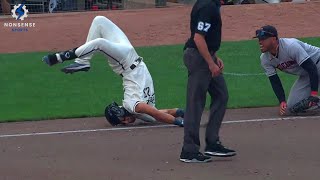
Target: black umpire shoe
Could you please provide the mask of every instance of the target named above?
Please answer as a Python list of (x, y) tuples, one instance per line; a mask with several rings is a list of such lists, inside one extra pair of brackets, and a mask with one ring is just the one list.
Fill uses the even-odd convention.
[(205, 149), (205, 155), (209, 156), (224, 157), (231, 157), (236, 155), (236, 151), (229, 149), (223, 146), (220, 141), (217, 141), (216, 144), (209, 146), (208, 145)]
[(211, 157), (204, 155), (201, 153), (200, 152), (196, 153), (192, 153), (184, 152), (182, 150), (180, 157), (180, 161), (187, 163), (206, 163), (212, 161)]

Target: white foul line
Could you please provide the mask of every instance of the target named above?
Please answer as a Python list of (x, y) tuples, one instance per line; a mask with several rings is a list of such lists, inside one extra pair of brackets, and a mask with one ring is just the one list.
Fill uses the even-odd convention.
[(18, 137), (31, 136), (50, 135), (62, 134), (81, 133), (97, 132), (106, 131), (113, 131), (130, 130), (141, 129), (158, 128), (173, 127), (176, 125), (157, 125), (153, 126), (137, 126), (117, 128), (113, 128), (97, 129), (91, 129), (79, 130), (61, 131), (42, 132), (36, 133), (38, 132), (32, 133), (13, 134), (8, 134), (0, 135), (0, 138), (13, 137)]
[(307, 119), (316, 119), (320, 118), (320, 116), (294, 116), (290, 117), (276, 118), (255, 119), (241, 120), (225, 121), (224, 120), (223, 124), (242, 123), (255, 122), (272, 121), (279, 121), (290, 120)]
[[(33, 136), (50, 135), (64, 134), (81, 133), (99, 132), (106, 131), (117, 131), (128, 130), (145, 129), (156, 128), (160, 128), (177, 127), (174, 125), (155, 125), (153, 126), (139, 126), (125, 127), (115, 128), (95, 129), (78, 130), (64, 131), (60, 131), (42, 132), (14, 134), (6, 134), (0, 135), (0, 138), (17, 137)], [(302, 119), (316, 119), (320, 118), (320, 116), (303, 116), (301, 117), (292, 117), (276, 118), (256, 119), (239, 120), (229, 121), (224, 121), (223, 124), (246, 123), (251, 122), (255, 122), (274, 121), (293, 120)]]
[(263, 73), (239, 73), (227, 72), (223, 72), (224, 75), (237, 76), (261, 76), (266, 74)]

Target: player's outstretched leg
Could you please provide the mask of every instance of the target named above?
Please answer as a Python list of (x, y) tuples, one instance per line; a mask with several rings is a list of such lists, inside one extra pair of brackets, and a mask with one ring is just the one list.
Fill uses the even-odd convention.
[(74, 51), (77, 56), (75, 62), (63, 68), (62, 71), (66, 73), (71, 73), (79, 71), (85, 71), (89, 70), (90, 66), (90, 61), (94, 52), (99, 51), (103, 52), (106, 56), (111, 56), (110, 58), (122, 59), (128, 54), (131, 48), (133, 48), (130, 42), (127, 37), (121, 29), (115, 24), (107, 18), (102, 16), (96, 16), (92, 22), (88, 34), (86, 42), (83, 46), (81, 46)]
[(51, 54), (50, 54), (46, 56), (44, 56), (42, 60), (47, 64), (50, 66), (54, 65), (58, 63), (62, 63), (63, 61), (70, 60), (77, 58), (76, 54), (75, 56), (75, 50), (78, 48), (75, 48), (67, 51)]
[(111, 21), (105, 17), (101, 16), (94, 17), (94, 19), (89, 30), (86, 43), (78, 48), (58, 53), (46, 55), (42, 60), (50, 66), (58, 63), (62, 63), (63, 61), (75, 59), (75, 62), (63, 68), (62, 71), (66, 73), (71, 73), (81, 71), (88, 71), (90, 68), (90, 60), (93, 54), (97, 51), (101, 51), (110, 58), (116, 60), (122, 59), (130, 53), (137, 53), (132, 51), (133, 48), (130, 42), (122, 30)]
[[(62, 62), (75, 59), (78, 56), (75, 54), (76, 48), (70, 50), (62, 52), (51, 54), (44, 56), (42, 60), (47, 64), (50, 66), (54, 65), (58, 63), (62, 63)], [(62, 69), (63, 72), (67, 73), (71, 73), (79, 71), (88, 71), (90, 68), (90, 64), (86, 64), (74, 63)]]

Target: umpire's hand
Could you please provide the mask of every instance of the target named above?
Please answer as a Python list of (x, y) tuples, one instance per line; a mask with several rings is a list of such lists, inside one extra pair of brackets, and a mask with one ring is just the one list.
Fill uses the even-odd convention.
[(217, 63), (218, 67), (222, 70), (220, 71), (222, 72), (224, 68), (224, 64), (222, 60), (221, 59), (217, 57)]

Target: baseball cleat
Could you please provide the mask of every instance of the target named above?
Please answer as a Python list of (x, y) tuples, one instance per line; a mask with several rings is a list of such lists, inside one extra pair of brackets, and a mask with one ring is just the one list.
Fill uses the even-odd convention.
[(67, 74), (69, 73), (73, 74), (72, 73), (80, 71), (85, 71), (85, 72), (89, 71), (90, 67), (90, 65), (88, 64), (84, 64), (75, 63), (71, 64), (67, 66), (60, 70), (63, 72)]
[(175, 119), (173, 124), (181, 127), (184, 127), (184, 120), (180, 118), (177, 118)]
[(42, 60), (44, 62), (50, 66), (54, 65), (60, 62), (57, 60), (57, 58), (55, 54), (50, 54), (48, 55), (43, 57)]
[(236, 151), (229, 149), (223, 146), (220, 141), (216, 141), (218, 142), (214, 145), (212, 146), (207, 146), (205, 150), (205, 155), (209, 156), (224, 157), (231, 157), (236, 155)]
[(180, 157), (180, 161), (187, 163), (205, 163), (210, 162), (212, 161), (211, 157), (204, 155), (201, 153), (200, 152), (196, 153), (192, 153), (184, 152), (182, 150)]
[(310, 104), (310, 107), (304, 111), (311, 111), (318, 110), (320, 106), (319, 107), (319, 103), (314, 103), (316, 104)]

